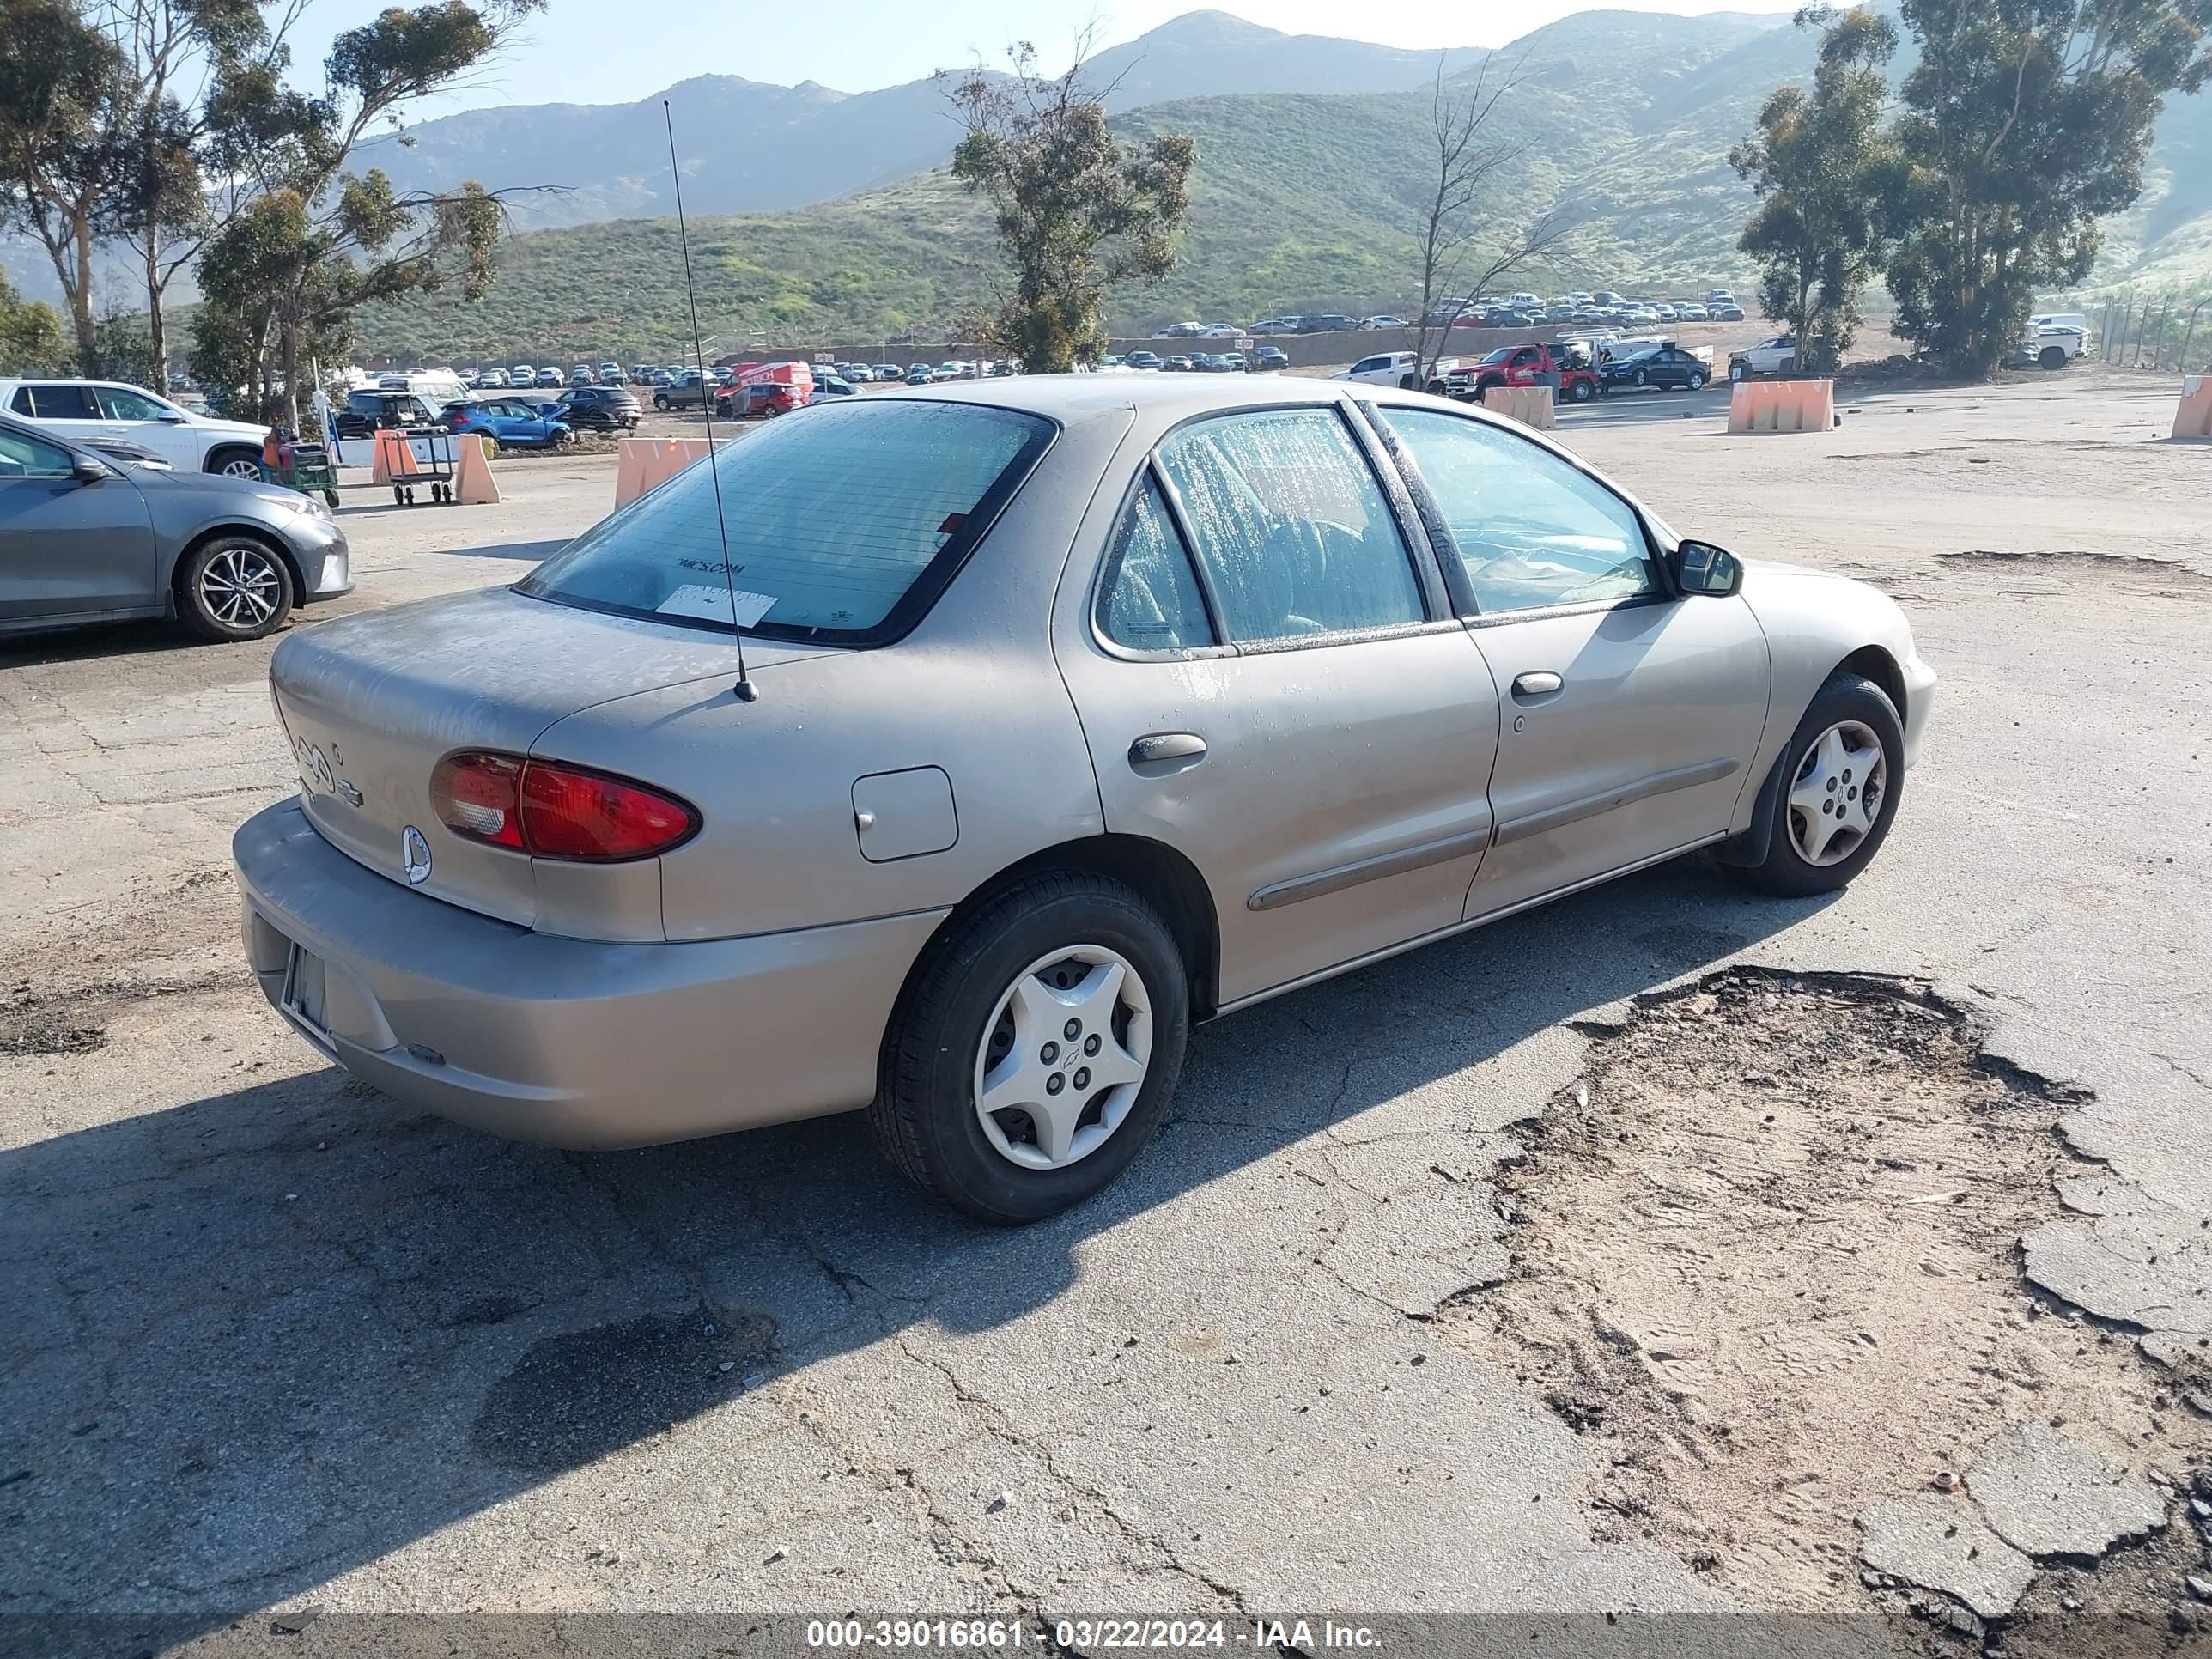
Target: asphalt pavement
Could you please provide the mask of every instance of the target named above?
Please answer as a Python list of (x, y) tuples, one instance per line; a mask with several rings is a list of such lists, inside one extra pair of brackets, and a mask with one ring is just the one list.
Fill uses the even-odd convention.
[[(1911, 982), (1972, 1027), (1981, 1066), (2045, 1102), (2068, 1161), (1993, 1296), (2111, 1340), (2162, 1405), (2064, 1424), (2057, 1488), (2106, 1468), (2153, 1495), (2160, 1551), (2111, 1608), (2191, 1640), (2190, 1473), (2212, 1461), (2212, 995), (2202, 919), (2212, 911), (2212, 450), (2162, 441), (2171, 384), (2091, 370), (1977, 391), (1891, 389), (1845, 398), (1835, 433), (1727, 438), (1717, 392), (1615, 399), (1563, 416), (1559, 434), (1689, 535), (1860, 574), (1898, 595), (1943, 684), (1888, 847), (1848, 892), (1823, 902), (1752, 900), (1701, 859), (1672, 865), (1236, 1016), (1198, 1033), (1172, 1121), (1127, 1177), (1083, 1210), (1018, 1232), (973, 1229), (899, 1184), (849, 1117), (633, 1154), (581, 1155), (508, 1145), (409, 1112), (325, 1065), (270, 1014), (243, 967), (225, 853), (234, 824), (291, 786), (263, 683), (270, 645), (193, 646), (149, 626), (14, 641), (0, 651), (0, 1615), (131, 1613), (188, 1637), (253, 1608), (364, 1613), (1074, 1611), (1574, 1613), (1778, 1610), (1753, 1548), (1761, 1515), (1725, 1516), (1745, 1546), (1686, 1555), (1595, 1504), (1606, 1448), (1456, 1324), (1528, 1261), (1504, 1180), (1605, 1039), (1660, 994), (1735, 964)], [(611, 459), (503, 461), (501, 507), (399, 508), (349, 493), (357, 592), (295, 623), (512, 580), (612, 506)], [(1946, 1571), (1917, 1555), (1912, 1513), (1881, 1513), (1882, 1566), (1840, 1574), (1816, 1610), (1853, 1617), (1844, 1650), (1917, 1651)], [(2035, 1454), (1999, 1437), (2050, 1423), (2046, 1392), (2000, 1374), (1952, 1464), (1875, 1472), (1902, 1498), (1952, 1468), (2014, 1469)], [(2026, 1548), (2022, 1585), (2087, 1583), (2118, 1531), (2087, 1551)], [(1984, 1362), (1938, 1347), (1910, 1359), (1929, 1374)]]

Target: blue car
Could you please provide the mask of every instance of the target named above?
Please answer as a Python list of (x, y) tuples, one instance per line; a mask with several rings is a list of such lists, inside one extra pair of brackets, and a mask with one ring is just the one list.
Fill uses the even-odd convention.
[(481, 398), (451, 405), (445, 411), (440, 423), (453, 433), (490, 436), (501, 447), (557, 448), (574, 441), (574, 434), (570, 427), (548, 411), (548, 406), (538, 406), (509, 398)]

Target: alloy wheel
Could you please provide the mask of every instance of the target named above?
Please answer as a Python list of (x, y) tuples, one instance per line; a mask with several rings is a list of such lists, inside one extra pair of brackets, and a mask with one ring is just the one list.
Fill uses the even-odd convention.
[(283, 599), (286, 577), (272, 556), (257, 547), (236, 545), (223, 549), (204, 567), (197, 580), (198, 596), (205, 612), (226, 627), (244, 629), (258, 628), (275, 614)]
[(985, 1136), (1001, 1156), (1027, 1169), (1064, 1169), (1094, 1152), (1124, 1123), (1142, 1088), (1152, 1060), (1153, 1021), (1149, 995), (1139, 972), (1122, 955), (1101, 945), (1084, 944), (1054, 951), (1026, 968), (1001, 995), (986, 1026), (975, 1065), (974, 1105)]
[(257, 481), (262, 477), (259, 461), (246, 457), (235, 457), (224, 463), (220, 471), (220, 475)]
[(1808, 748), (1787, 795), (1790, 831), (1794, 848), (1805, 863), (1818, 867), (1842, 863), (1858, 849), (1878, 823), (1887, 787), (1887, 757), (1879, 736), (1863, 722), (1848, 720), (1829, 727)]

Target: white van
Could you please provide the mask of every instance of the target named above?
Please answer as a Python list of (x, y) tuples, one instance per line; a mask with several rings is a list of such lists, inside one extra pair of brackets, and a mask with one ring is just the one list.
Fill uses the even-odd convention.
[(435, 410), (466, 400), (469, 390), (458, 374), (450, 369), (434, 369), (381, 375), (377, 381), (378, 391), (414, 393)]

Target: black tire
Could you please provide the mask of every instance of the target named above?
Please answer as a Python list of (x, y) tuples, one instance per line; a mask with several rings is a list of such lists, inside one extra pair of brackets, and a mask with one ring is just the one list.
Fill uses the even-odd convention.
[(671, 400), (664, 394), (656, 394), (653, 400), (653, 405), (657, 411), (668, 412), (672, 407)]
[(2055, 371), (2067, 367), (2068, 356), (2064, 349), (2054, 346), (2045, 346), (2039, 354), (2038, 362), (2040, 367), (2047, 371)]
[[(1778, 763), (1780, 792), (1759, 862), (1730, 866), (1736, 878), (1757, 890), (1780, 896), (1801, 897), (1836, 890), (1848, 884), (1874, 858), (1886, 838), (1901, 800), (1904, 774), (1904, 739), (1901, 720), (1889, 696), (1875, 683), (1849, 670), (1839, 670), (1829, 678), (1812, 701)], [(1871, 825), (1848, 855), (1832, 864), (1814, 864), (1802, 855), (1792, 831), (1789, 788), (1813, 760), (1816, 742), (1832, 728), (1847, 721), (1869, 729), (1882, 747), (1883, 792)]]
[(1634, 385), (1640, 388), (1647, 386), (1649, 382), (1648, 370), (1640, 368), (1634, 372), (1632, 379)]
[[(909, 1179), (972, 1218), (996, 1224), (1019, 1225), (1054, 1215), (1097, 1194), (1127, 1168), (1155, 1131), (1178, 1082), (1189, 1029), (1189, 998), (1183, 963), (1168, 929), (1149, 904), (1124, 884), (1089, 872), (1052, 872), (1022, 878), (988, 900), (933, 943), (910, 975), (884, 1040), (871, 1120), (887, 1157)], [(993, 1146), (975, 1109), (975, 1067), (999, 1002), (1030, 966), (1058, 948), (1094, 944), (1117, 953), (1136, 971), (1152, 1010), (1152, 1049), (1143, 1081), (1121, 1123), (1089, 1154), (1056, 1169), (1024, 1168)]]
[(1418, 377), (1411, 373), (1401, 376), (1400, 386), (1401, 390), (1415, 390), (1418, 383)]
[(204, 471), (209, 474), (236, 477), (258, 481), (261, 478), (261, 455), (259, 451), (242, 447), (229, 447), (217, 449), (209, 454), (204, 463)]
[(335, 512), (340, 506), (340, 499), (337, 490), (334, 489), (326, 489), (322, 492), (326, 506)]
[(1577, 403), (1585, 403), (1590, 400), (1595, 393), (1592, 382), (1586, 380), (1576, 380), (1568, 389), (1568, 396), (1571, 401)]
[(1692, 370), (1685, 383), (1686, 388), (1692, 392), (1701, 391), (1705, 384), (1705, 377), (1702, 373)]
[(296, 600), (290, 573), (275, 549), (255, 536), (234, 533), (216, 535), (197, 549), (179, 565), (174, 580), (178, 615), (188, 628), (206, 640), (232, 643), (261, 638), (283, 626)]

